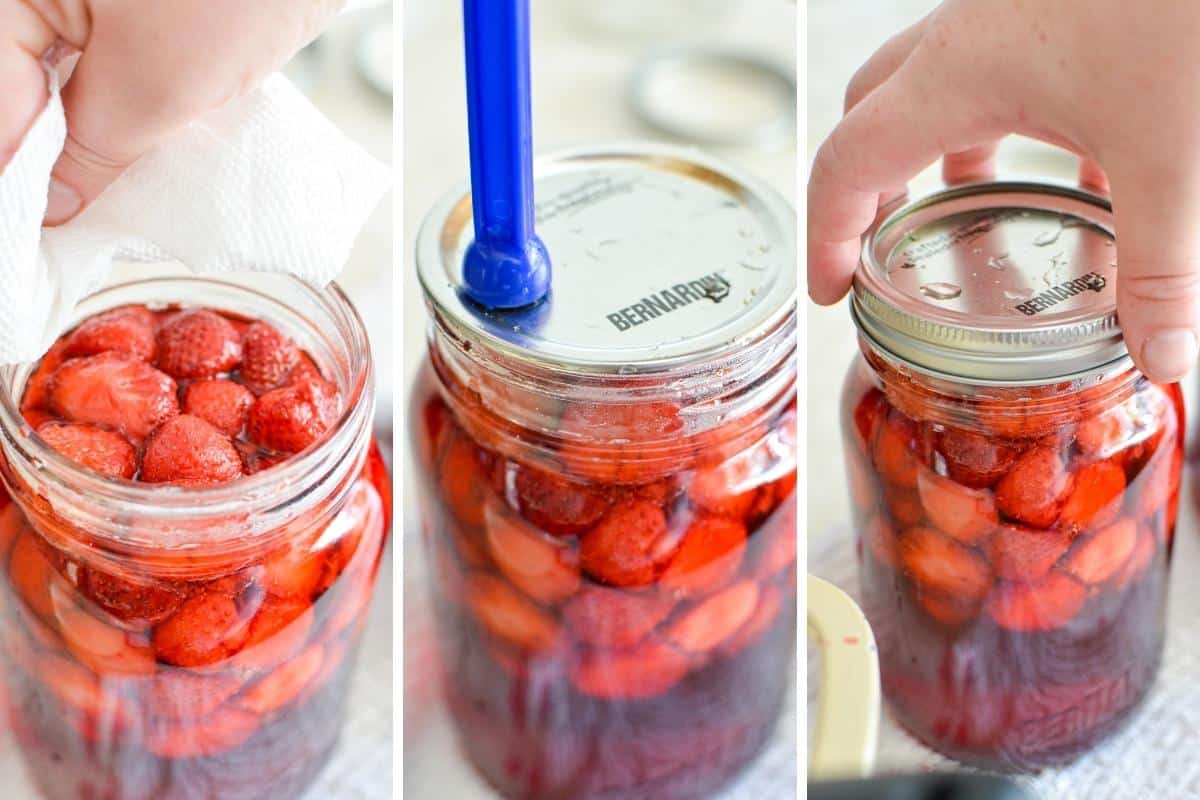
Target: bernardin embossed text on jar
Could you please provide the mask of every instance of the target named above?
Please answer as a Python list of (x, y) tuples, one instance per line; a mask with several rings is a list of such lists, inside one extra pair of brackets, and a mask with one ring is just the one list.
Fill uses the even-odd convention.
[(752, 759), (773, 730), (795, 660), (795, 294), (793, 213), (773, 192), (733, 168), (685, 150), (639, 146), (567, 152), (537, 165), (537, 230), (550, 251), (555, 271), (549, 298), (531, 308), (503, 313), (484, 311), (459, 297), (460, 263), (472, 236), (470, 198), (458, 189), (433, 210), (419, 238), (418, 267), (430, 314), (429, 356), (413, 395), (413, 446), (422, 524), (431, 563), (444, 689), (464, 752), (483, 777), (508, 798), (705, 798)]
[(1179, 386), (1153, 384), (1132, 366), (1116, 323), (1112, 212), (1107, 201), (1078, 190), (1030, 183), (991, 183), (949, 189), (922, 200), (886, 208), (866, 241), (850, 304), (860, 332), (861, 355), (851, 367), (842, 395), (844, 446), (859, 548), (864, 606), (878, 642), (885, 696), (898, 720), (925, 744), (966, 763), (994, 769), (1027, 770), (1069, 761), (1117, 729), (1147, 694), (1159, 666), (1164, 636), (1166, 586), (1176, 518), (1183, 449), (1183, 404)]
[(312, 782), (337, 741), (353, 662), (387, 531), (390, 506), (389, 479), (371, 436), (373, 373), (365, 330), (345, 296), (335, 286), (320, 292), (292, 279), (268, 276), (162, 277), (117, 286), (88, 297), (76, 311), (77, 327), (63, 334), (40, 363), (1, 371), (0, 422), (5, 503), (0, 513), (0, 649), (14, 735), (36, 786), (50, 800), (136, 800), (205, 797), (293, 800)]

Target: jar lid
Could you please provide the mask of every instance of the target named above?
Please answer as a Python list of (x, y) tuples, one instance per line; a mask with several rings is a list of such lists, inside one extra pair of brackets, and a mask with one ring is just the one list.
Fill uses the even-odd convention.
[(792, 209), (773, 189), (748, 174), (693, 150), (670, 146), (638, 144), (572, 149), (535, 162), (536, 229), (551, 256), (553, 274), (550, 294), (538, 303), (519, 310), (487, 310), (461, 293), (463, 256), (474, 237), (469, 188), (464, 184), (443, 198), (430, 212), (417, 238), (417, 269), (429, 307), (437, 319), (464, 340), (480, 342), (510, 356), (561, 370), (583, 373), (650, 372), (708, 360), (761, 337), (795, 312), (795, 223)]
[(921, 371), (971, 382), (1017, 384), (1075, 377), (1129, 358), (1116, 318), (1116, 254), (1110, 201), (1077, 188), (1030, 182), (991, 182), (954, 187), (883, 211), (866, 237), (852, 292), (851, 312), (860, 330), (880, 348)]

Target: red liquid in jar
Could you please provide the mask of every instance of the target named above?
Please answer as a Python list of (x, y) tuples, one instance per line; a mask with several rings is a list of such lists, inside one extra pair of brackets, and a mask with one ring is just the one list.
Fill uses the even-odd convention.
[(795, 403), (712, 434), (689, 456), (678, 456), (675, 471), (649, 468), (636, 443), (639, 430), (673, 431), (682, 426), (673, 405), (657, 402), (621, 409), (565, 405), (558, 414), (560, 428), (577, 426), (613, 443), (592, 448), (559, 444), (550, 451), (530, 445), (521, 457), (502, 454), (500, 442), (527, 441), (521, 432), (485, 410), (476, 396), (463, 393), (464, 415), (450, 411), (427, 366), (414, 395), (414, 431), (423, 504), (423, 530), (435, 572), (435, 602), (444, 687), (462, 746), (481, 775), (507, 798), (706, 798), (748, 762), (772, 732), (795, 656)]
[(1150, 687), (1161, 657), (1168, 567), (1175, 524), (1182, 457), (1183, 408), (1179, 387), (1154, 385), (1142, 378), (1120, 396), (1112, 394), (1116, 381), (1082, 390), (1065, 385), (1012, 390), (1000, 401), (964, 400), (955, 404), (873, 360), (877, 382), (862, 361), (851, 371), (844, 394), (845, 450), (859, 546), (864, 607), (878, 642), (885, 695), (898, 721), (929, 746), (964, 763), (996, 770), (1030, 770), (1071, 760), (1119, 727)]
[[(70, 525), (22, 486), (8, 486), (16, 500), (0, 511), (1, 635), (13, 729), (37, 786), (51, 800), (138, 800), (205, 797), (293, 800), (309, 785), (336, 743), (351, 666), (390, 522), (390, 484), (379, 450), (373, 445), (339, 509), (326, 506), (297, 518), (267, 545), (246, 549), (235, 564), (196, 548), (104, 561), (87, 554), (88, 531)], [(309, 357), (267, 323), (240, 319), (211, 310), (129, 306), (94, 316), (56, 342), (28, 382), (21, 409), (28, 423), (60, 454), (111, 477), (148, 483), (214, 487), (271, 467), (323, 439), (340, 419), (342, 398)]]

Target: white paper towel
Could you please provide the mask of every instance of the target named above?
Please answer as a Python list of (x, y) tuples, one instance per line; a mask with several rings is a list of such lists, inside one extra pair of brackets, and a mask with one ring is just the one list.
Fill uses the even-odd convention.
[(199, 274), (254, 271), (292, 274), (316, 285), (325, 285), (339, 272), (362, 225), (391, 182), (388, 168), (345, 137), (281, 75), (273, 75), (258, 89), (197, 121), (133, 164), (85, 210), (66, 225), (43, 229), (50, 172), (62, 149), (67, 129), (56, 78), (50, 75), (51, 99), (0, 176), (0, 365), (37, 359), (60, 332), (77, 301), (102, 285), (114, 261), (177, 261)]

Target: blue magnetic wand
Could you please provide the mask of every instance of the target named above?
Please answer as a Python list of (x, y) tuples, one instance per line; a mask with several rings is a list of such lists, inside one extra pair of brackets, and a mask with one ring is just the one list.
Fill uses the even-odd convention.
[(542, 299), (550, 289), (551, 258), (534, 230), (532, 157), (529, 0), (464, 0), (465, 57), (473, 215), (475, 238), (463, 258), (463, 291), (470, 299), (488, 308), (500, 309), (525, 307)]

